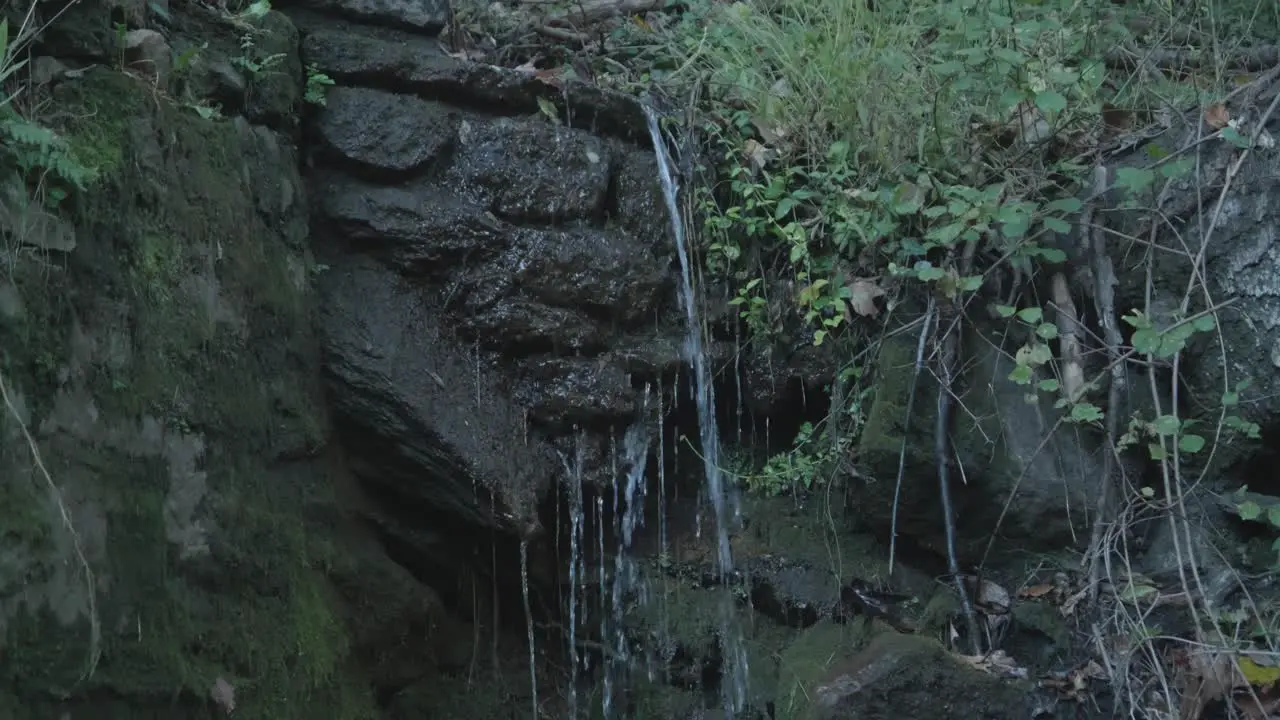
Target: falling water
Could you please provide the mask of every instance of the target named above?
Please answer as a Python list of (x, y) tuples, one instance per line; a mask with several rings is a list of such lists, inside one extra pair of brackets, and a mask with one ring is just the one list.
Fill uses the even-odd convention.
[(529, 593), (528, 566), (528, 540), (522, 540), (520, 544), (521, 577), (523, 600), (527, 629), (529, 656), (529, 668), (531, 683), (531, 691), (533, 714), (534, 719), (539, 716), (539, 708), (536, 669), (536, 657), (535, 640)]
[[(694, 370), (695, 395), (707, 492), (715, 514), (718, 549), (719, 570), (722, 580), (729, 577), (733, 567), (729, 536), (727, 511), (730, 505), (737, 506), (725, 485), (718, 458), (719, 444), (714, 413), (714, 395), (707, 356), (703, 348), (702, 327), (698, 314), (688, 250), (677, 198), (678, 190), (673, 174), (671, 161), (654, 110), (646, 105), (645, 113), (656, 156), (660, 180), (670, 219), (673, 237), (678, 253), (682, 275), (681, 298), (685, 307), (688, 332), (685, 349)], [(734, 627), (732, 599), (726, 593), (721, 638), (729, 683), (721, 682), (726, 715), (733, 716), (746, 702), (747, 662), (740, 635)]]
[[(630, 670), (630, 653), (626, 637), (625, 608), (630, 593), (644, 590), (639, 586), (637, 568), (630, 554), (635, 531), (644, 523), (644, 499), (646, 492), (645, 475), (650, 440), (649, 429), (643, 416), (627, 430), (623, 443), (626, 476), (625, 481), (614, 474), (616, 526), (621, 530), (617, 537), (618, 546), (615, 555), (615, 569), (612, 586), (612, 624), (611, 669), (623, 681)], [(606, 703), (604, 717), (609, 718), (611, 709)], [(648, 392), (646, 387), (644, 407), (647, 408)], [(620, 499), (617, 493), (619, 486), (622, 491)]]
[[(609, 614), (607, 605), (608, 599), (604, 592), (606, 585), (604, 518), (604, 499), (602, 494), (596, 497), (596, 521), (598, 545), (598, 572), (600, 605), (599, 610), (601, 621), (601, 638), (609, 638), (608, 631)], [(606, 671), (604, 675), (603, 690), (604, 719), (609, 720), (608, 710), (612, 701), (612, 674)]]
[(560, 457), (565, 470), (565, 481), (569, 495), (569, 513), (571, 520), (570, 543), (570, 588), (568, 604), (569, 622), (568, 655), (570, 659), (569, 698), (569, 717), (573, 720), (578, 718), (577, 685), (579, 666), (576, 630), (580, 595), (580, 585), (584, 580), (583, 542), (584, 514), (582, 487), (582, 438), (580, 434), (576, 437), (575, 457), (572, 465), (562, 452)]

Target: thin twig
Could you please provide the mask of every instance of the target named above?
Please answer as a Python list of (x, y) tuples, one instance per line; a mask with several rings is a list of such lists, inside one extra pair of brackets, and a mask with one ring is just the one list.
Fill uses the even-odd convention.
[(96, 587), (95, 576), (85, 555), (80, 537), (71, 518), (60, 491), (47, 469), (34, 439), (11, 397), (4, 376), (0, 373), (0, 395), (8, 411), (18, 425), (32, 455), (33, 462), (57, 508), (61, 522), (71, 538), (73, 551), (77, 561), (85, 573), (89, 622), (90, 626), (90, 644), (85, 667), (79, 681), (82, 682), (92, 677), (100, 657), (100, 628), (96, 605)]
[[(1122, 414), (1121, 399), (1126, 382), (1126, 364), (1120, 360), (1123, 339), (1117, 324), (1114, 296), (1114, 287), (1117, 283), (1113, 265), (1106, 248), (1104, 231), (1090, 226), (1085, 237), (1089, 244), (1094, 282), (1094, 301), (1103, 333), (1110, 364), (1111, 380), (1108, 395), (1106, 422), (1106, 443), (1103, 472), (1099, 480), (1098, 504), (1090, 541), (1089, 594), (1090, 602), (1096, 601), (1101, 570), (1102, 543), (1105, 524), (1109, 522), (1115, 491), (1116, 448), (1120, 418)], [(1107, 170), (1099, 165), (1095, 170), (1093, 189), (1097, 191), (1107, 185)]]
[[(938, 364), (939, 389), (935, 422), (935, 441), (934, 445), (939, 487), (939, 497), (942, 508), (948, 571), (958, 593), (967, 631), (971, 655), (981, 654), (976, 616), (960, 571), (956, 548), (955, 514), (950, 491), (951, 419), (954, 404), (953, 391), (954, 372), (959, 352), (960, 323), (958, 321), (944, 330)], [(966, 244), (960, 263), (960, 276), (966, 276), (971, 266), (976, 243), (972, 241)], [(939, 328), (948, 325), (939, 318)], [(952, 308), (955, 313), (960, 308)]]
[(904, 477), (906, 453), (917, 388), (920, 374), (924, 364), (924, 352), (935, 309), (934, 298), (930, 296), (927, 311), (923, 321), (918, 341), (912, 380), (905, 411), (906, 417), (903, 425), (901, 446), (891, 514), (891, 529), (888, 564), (888, 572), (891, 577), (895, 566), (898, 510), (902, 485)]

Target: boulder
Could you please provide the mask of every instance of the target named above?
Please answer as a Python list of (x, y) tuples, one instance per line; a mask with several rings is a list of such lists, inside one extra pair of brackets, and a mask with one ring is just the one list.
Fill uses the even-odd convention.
[[(979, 560), (993, 530), (1002, 541), (1016, 543), (1020, 549), (1059, 549), (1087, 541), (1103, 470), (1099, 439), (1082, 426), (1057, 423), (1058, 415), (1049, 396), (1028, 403), (1026, 388), (1007, 379), (1013, 368), (1012, 360), (998, 350), (998, 339), (974, 336), (964, 344), (968, 369), (954, 386), (957, 393), (952, 427), (951, 492), (961, 562)], [(856, 453), (863, 475), (847, 482), (847, 501), (859, 523), (887, 538), (896, 513), (898, 535), (941, 554), (945, 548), (934, 439), (939, 387), (930, 372), (920, 372), (909, 428), (906, 411), (913, 381), (916, 342), (908, 337), (884, 342), (877, 361), (876, 386)], [(902, 488), (896, 488), (900, 457), (903, 463)], [(906, 434), (906, 457), (901, 453)]]

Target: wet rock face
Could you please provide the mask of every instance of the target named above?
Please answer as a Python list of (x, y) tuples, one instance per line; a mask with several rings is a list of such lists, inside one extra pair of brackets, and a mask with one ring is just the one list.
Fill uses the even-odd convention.
[[(416, 530), (424, 511), (459, 525), (521, 537), (539, 534), (538, 504), (565, 469), (556, 452), (580, 428), (592, 446), (611, 447), (607, 440), (657, 405), (645, 401), (645, 385), (674, 375), (683, 362), (680, 343), (654, 343), (659, 318), (679, 320), (666, 217), (653, 157), (635, 101), (591, 88), (554, 89), (519, 72), (455, 61), (422, 34), (301, 15), (305, 60), (339, 81), (313, 123), (318, 252), (330, 270), (321, 274), (327, 377), (339, 427), (357, 474), (378, 500), (373, 522), (424, 556), (440, 556), (444, 546)], [(411, 12), (397, 4), (342, 1), (332, 4), (347, 18), (379, 18), (401, 29), (427, 27), (430, 6)], [(538, 110), (548, 102), (560, 106), (565, 121), (554, 121)], [(649, 352), (644, 363), (636, 363), (635, 348)]]

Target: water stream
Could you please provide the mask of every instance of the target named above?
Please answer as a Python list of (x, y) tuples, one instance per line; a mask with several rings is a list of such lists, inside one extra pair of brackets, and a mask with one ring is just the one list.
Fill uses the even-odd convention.
[[(718, 572), (723, 582), (731, 576), (733, 565), (729, 536), (730, 509), (736, 509), (737, 504), (732, 487), (726, 484), (719, 461), (719, 441), (715, 415), (714, 393), (709, 364), (702, 337), (703, 328), (692, 280), (692, 272), (685, 230), (678, 203), (678, 188), (672, 163), (654, 110), (645, 105), (646, 118), (657, 161), (660, 181), (671, 224), (672, 235), (681, 265), (681, 300), (686, 312), (687, 332), (685, 351), (694, 372), (694, 391), (707, 496), (714, 511), (718, 554)], [(726, 591), (723, 604), (721, 640), (724, 663), (721, 685), (722, 697), (727, 717), (731, 717), (745, 706), (747, 686), (747, 661), (741, 634), (736, 625), (732, 596)]]

